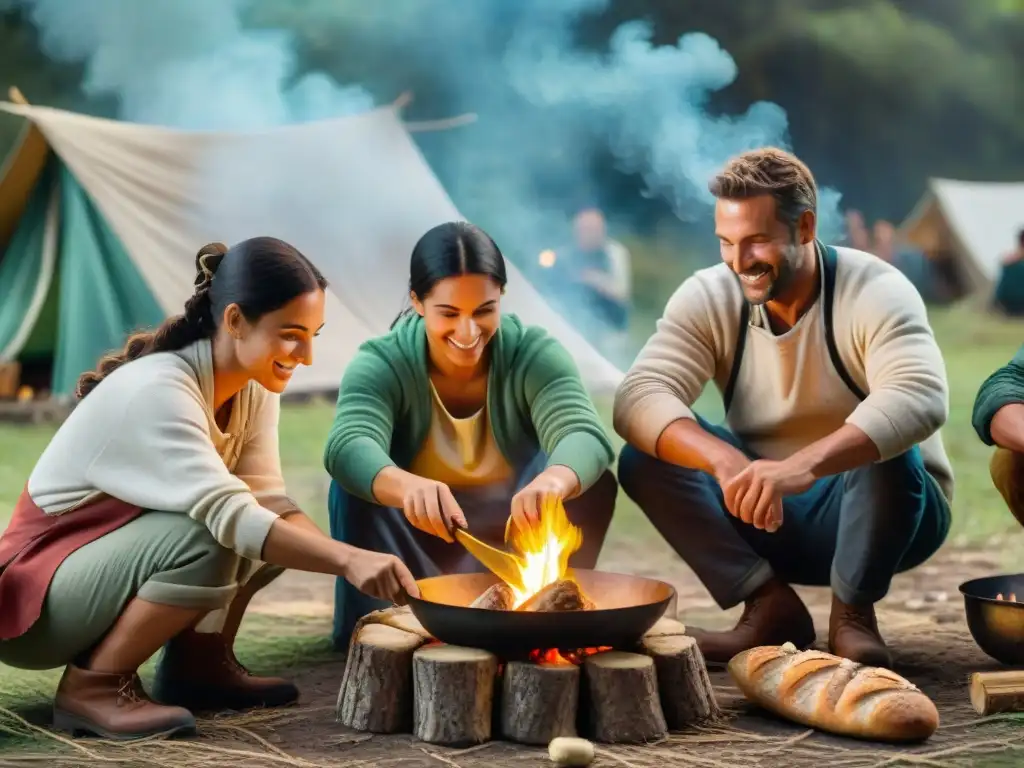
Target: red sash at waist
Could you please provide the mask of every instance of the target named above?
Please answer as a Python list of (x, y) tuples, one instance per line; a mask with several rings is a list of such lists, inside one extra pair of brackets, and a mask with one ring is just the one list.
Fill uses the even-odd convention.
[(64, 559), (81, 547), (124, 525), (141, 514), (141, 508), (105, 496), (61, 515), (46, 515), (32, 500), (26, 488), (19, 498), (8, 527), (0, 536), (0, 641), (22, 636), (38, 620), (53, 576)]

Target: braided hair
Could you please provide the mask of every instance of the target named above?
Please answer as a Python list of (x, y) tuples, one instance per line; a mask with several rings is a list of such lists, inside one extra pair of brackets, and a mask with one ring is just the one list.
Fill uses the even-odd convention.
[(193, 295), (186, 301), (183, 313), (169, 318), (155, 329), (131, 334), (122, 350), (103, 356), (94, 370), (82, 374), (77, 383), (76, 396), (80, 400), (90, 393), (105, 377), (124, 364), (152, 353), (179, 350), (203, 339), (213, 338), (225, 309), (235, 303), (248, 321), (254, 322), (263, 315), (278, 309), (304, 293), (327, 287), (327, 282), (318, 270), (297, 249), (282, 241), (268, 237), (257, 237), (242, 242), (230, 249), (222, 243), (210, 243), (200, 249), (195, 258), (196, 273)]

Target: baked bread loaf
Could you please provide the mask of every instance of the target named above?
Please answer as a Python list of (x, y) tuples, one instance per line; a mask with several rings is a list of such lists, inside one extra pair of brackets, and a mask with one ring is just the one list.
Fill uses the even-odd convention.
[(790, 720), (828, 732), (878, 741), (899, 742), (923, 741), (931, 736), (938, 727), (939, 715), (933, 702), (913, 684), (887, 669), (863, 666), (831, 654), (813, 650), (799, 651), (791, 643), (780, 646), (765, 646), (752, 648), (733, 657), (728, 666), (729, 672), (744, 695), (752, 702)]

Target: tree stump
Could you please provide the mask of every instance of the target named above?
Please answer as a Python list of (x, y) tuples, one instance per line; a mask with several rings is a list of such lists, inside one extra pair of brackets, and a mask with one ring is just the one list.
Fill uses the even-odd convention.
[(639, 743), (664, 737), (667, 733), (667, 726), (660, 699), (655, 664), (650, 656), (625, 652), (612, 651), (588, 656), (584, 662), (585, 694), (589, 728), (593, 739), (607, 743)]
[(414, 733), (420, 740), (434, 744), (462, 747), (479, 744), (491, 739), (495, 680), (498, 664), (496, 656), (484, 650), (437, 644), (418, 649), (413, 655), (414, 721)]
[(654, 660), (661, 702), (667, 726), (671, 730), (679, 730), (687, 726), (717, 718), (721, 714), (703, 658), (694, 638), (683, 635), (659, 635), (642, 639), (642, 650)]
[(337, 716), (342, 725), (362, 731), (381, 733), (409, 732), (411, 726), (412, 704), (412, 662), (414, 651), (423, 644), (424, 639), (414, 634), (381, 624), (367, 624), (361, 627), (353, 638), (346, 663), (346, 671), (337, 704)]
[(536, 664), (528, 662), (510, 662), (505, 665), (501, 702), (501, 737), (523, 744), (546, 746), (555, 737), (575, 737), (580, 681), (580, 669), (572, 664)]

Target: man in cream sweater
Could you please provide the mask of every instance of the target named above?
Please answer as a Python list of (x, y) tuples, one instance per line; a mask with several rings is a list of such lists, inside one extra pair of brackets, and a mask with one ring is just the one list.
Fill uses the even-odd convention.
[[(740, 622), (728, 632), (693, 631), (707, 660), (724, 662), (745, 648), (791, 642), (803, 648), (816, 640), (811, 616), (790, 584), (831, 586), (833, 597), (828, 639), (831, 652), (868, 665), (891, 666), (891, 657), (877, 627), (873, 605), (885, 596), (895, 573), (920, 565), (940, 547), (948, 532), (954, 478), (938, 432), (949, 412), (945, 367), (918, 292), (896, 268), (861, 250), (828, 247), (816, 239), (817, 188), (808, 167), (789, 153), (767, 147), (737, 156), (710, 182), (723, 264), (698, 271), (680, 286), (619, 389), (615, 404), (615, 428), (627, 442), (619, 461), (620, 484), (700, 578), (722, 609), (746, 603)], [(723, 393), (727, 425), (714, 426), (690, 410), (709, 380)]]

